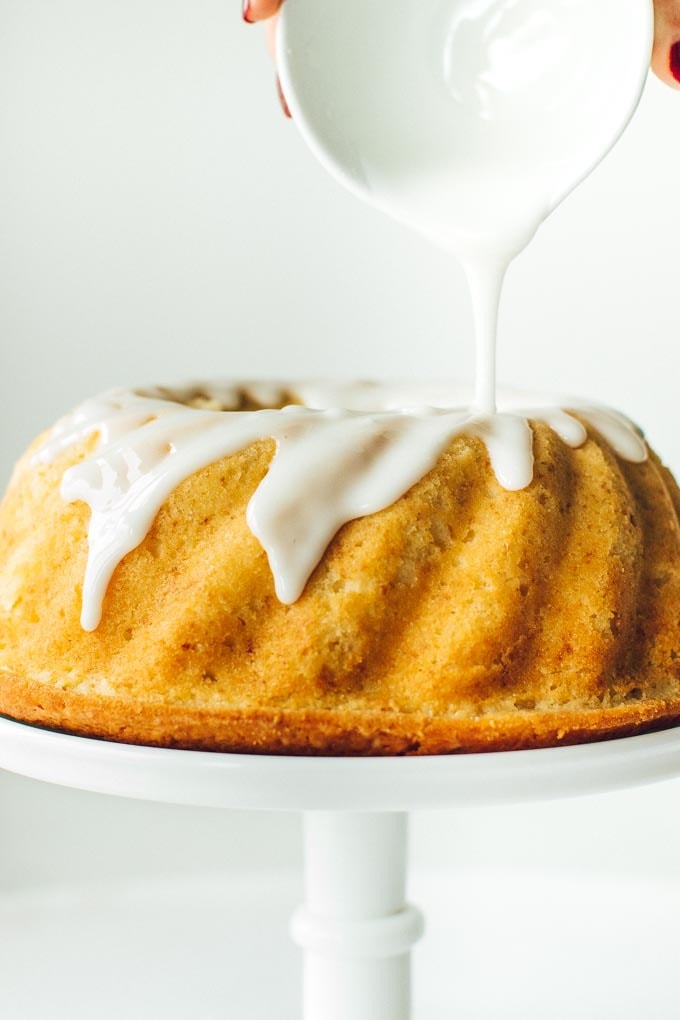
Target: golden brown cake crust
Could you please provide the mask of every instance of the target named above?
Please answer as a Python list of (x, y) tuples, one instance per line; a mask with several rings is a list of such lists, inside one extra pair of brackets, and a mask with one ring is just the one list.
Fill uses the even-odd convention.
[(0, 712), (14, 719), (84, 735), (134, 743), (226, 751), (310, 754), (433, 754), (538, 747), (603, 739), (677, 724), (680, 719), (680, 492), (654, 456), (640, 466), (621, 462), (595, 432), (579, 450), (568, 449), (548, 427), (535, 423), (535, 478), (522, 492), (505, 492), (493, 477), (483, 445), (474, 438), (456, 438), (434, 469), (393, 506), (341, 528), (297, 603), (283, 606), (276, 598), (266, 556), (247, 528), (244, 508), (269, 466), (274, 444), (262, 441), (193, 475), (165, 503), (144, 542), (121, 562), (108, 589), (101, 626), (89, 634), (79, 624), (89, 510), (84, 504), (64, 504), (58, 484), (64, 469), (93, 450), (93, 439), (71, 450), (51, 466), (21, 461), (0, 511)]
[(161, 705), (153, 706), (103, 697), (68, 694), (0, 673), (0, 708), (6, 716), (51, 729), (130, 744), (223, 752), (341, 756), (431, 755), (516, 750), (583, 743), (643, 733), (680, 724), (680, 700), (586, 711), (523, 712), (474, 720), (432, 719), (418, 713), (317, 711), (312, 710), (282, 711), (267, 709), (234, 710), (217, 713), (206, 709), (182, 709)]

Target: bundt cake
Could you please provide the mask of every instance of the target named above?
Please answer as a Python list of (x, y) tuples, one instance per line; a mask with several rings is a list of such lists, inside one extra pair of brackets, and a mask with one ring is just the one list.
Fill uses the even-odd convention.
[(17, 466), (0, 511), (0, 712), (14, 719), (73, 733), (132, 743), (225, 751), (312, 754), (427, 754), (537, 747), (599, 739), (671, 725), (680, 720), (680, 490), (628, 420), (612, 412), (571, 404), (569, 413), (545, 407), (484, 418), (445, 409), (451, 391), (296, 386), (271, 385), (112, 392), (83, 405), (36, 441)]

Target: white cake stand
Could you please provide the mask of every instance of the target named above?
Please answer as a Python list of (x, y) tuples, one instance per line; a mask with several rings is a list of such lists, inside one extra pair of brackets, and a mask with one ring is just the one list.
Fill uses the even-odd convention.
[(591, 794), (669, 779), (680, 774), (680, 728), (602, 743), (544, 750), (423, 758), (310, 758), (224, 754), (138, 747), (70, 736), (0, 718), (0, 767), (36, 779), (90, 791), (180, 804), (241, 809), (303, 811), (305, 828), (305, 901), (292, 918), (292, 936), (304, 951), (304, 1020), (407, 1020), (410, 1015), (410, 950), (424, 929), (420, 911), (405, 902), (408, 810), (516, 802)]

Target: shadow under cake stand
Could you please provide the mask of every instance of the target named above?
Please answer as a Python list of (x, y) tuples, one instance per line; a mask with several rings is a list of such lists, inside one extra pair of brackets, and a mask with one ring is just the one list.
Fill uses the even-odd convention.
[(424, 929), (421, 911), (406, 902), (408, 810), (526, 802), (604, 792), (668, 779), (680, 774), (680, 728), (587, 745), (540, 750), (452, 756), (397, 758), (312, 758), (200, 752), (134, 746), (72, 736), (0, 718), (0, 767), (25, 776), (78, 789), (154, 801), (207, 807), (302, 812), (304, 816), (305, 896), (291, 923), (292, 936), (304, 952), (303, 1020), (408, 1020), (411, 1014), (410, 952)]

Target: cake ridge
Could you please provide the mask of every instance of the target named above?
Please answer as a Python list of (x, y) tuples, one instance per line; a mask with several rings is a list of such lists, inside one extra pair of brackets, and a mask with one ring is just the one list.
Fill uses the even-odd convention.
[[(89, 631), (99, 626), (106, 588), (123, 557), (142, 542), (161, 506), (177, 485), (201, 468), (256, 441), (273, 439), (277, 450), (266, 475), (247, 506), (247, 525), (266, 551), (280, 601), (295, 602), (336, 532), (347, 522), (390, 506), (433, 468), (445, 447), (459, 434), (475, 435), (485, 444), (495, 476), (503, 487), (513, 491), (528, 486), (533, 476), (533, 439), (528, 419), (546, 422), (569, 446), (578, 447), (586, 441), (585, 421), (607, 436), (620, 456), (635, 462), (646, 458), (646, 447), (635, 426), (617, 412), (584, 404), (578, 411), (583, 421), (558, 407), (542, 406), (482, 416), (470, 408), (433, 407), (419, 402), (416, 387), (412, 406), (369, 411), (333, 406), (339, 389), (308, 386), (315, 408), (296, 403), (273, 409), (240, 410), (244, 403), (263, 395), (269, 399), (296, 397), (296, 384), (193, 384), (179, 389), (113, 390), (83, 404), (59, 422), (34, 457), (48, 463), (74, 443), (94, 433), (99, 437), (96, 453), (65, 471), (60, 488), (65, 501), (85, 501), (91, 510), (81, 623)], [(381, 387), (373, 386), (372, 395), (380, 406)], [(339, 391), (352, 402), (351, 386)]]
[[(531, 419), (533, 478), (526, 487), (511, 492), (498, 483), (483, 438), (464, 430), (448, 441), (433, 467), (388, 507), (340, 526), (313, 570), (298, 601), (279, 601), (265, 551), (247, 524), (247, 507), (271, 472), (276, 442), (259, 438), (189, 474), (167, 495), (143, 539), (114, 568), (97, 630), (84, 631), (79, 621), (92, 511), (84, 501), (65, 502), (59, 490), (62, 479), (72, 469), (102, 470), (100, 418), (81, 411), (68, 428), (81, 431), (48, 458), (39, 451), (68, 434), (63, 424), (39, 439), (20, 461), (0, 510), (0, 712), (29, 722), (131, 743), (269, 753), (434, 754), (532, 747), (610, 737), (674, 724), (680, 717), (680, 491), (654, 454), (624, 460), (580, 408), (558, 418), (586, 440), (571, 446), (545, 421)], [(133, 412), (149, 445), (160, 441), (140, 402), (122, 409), (120, 395), (110, 398), (122, 417), (104, 423), (114, 455), (136, 478), (145, 475), (115, 429)], [(202, 404), (191, 414), (165, 398), (165, 418), (200, 428), (211, 395), (194, 391), (187, 397)], [(311, 412), (299, 406), (293, 412), (235, 411), (259, 424), (274, 412), (284, 421), (307, 420)], [(326, 408), (321, 420), (335, 426), (346, 414)], [(380, 414), (365, 410), (351, 421), (377, 420)], [(447, 417), (423, 412), (421, 425)], [(251, 391), (237, 406), (256, 406)], [(642, 439), (631, 424), (629, 434), (643, 450)]]

